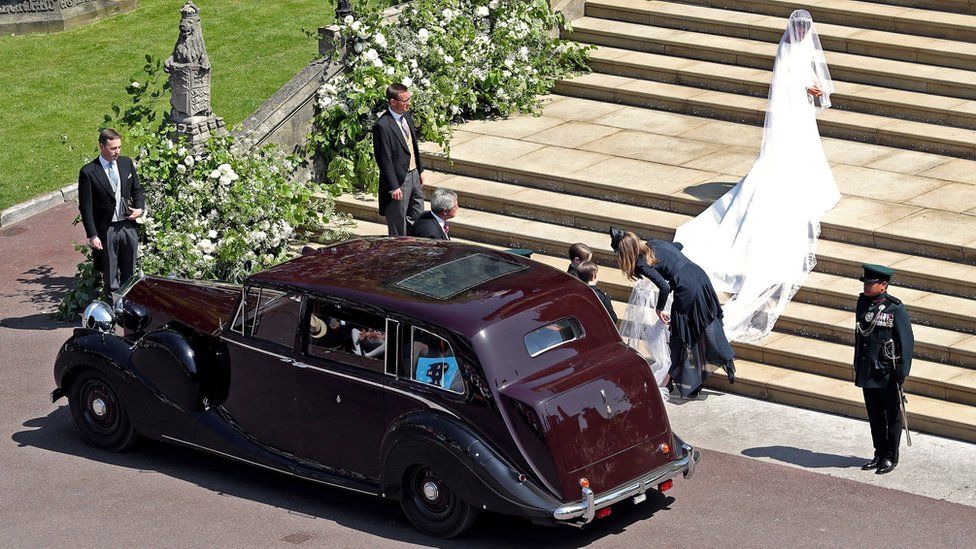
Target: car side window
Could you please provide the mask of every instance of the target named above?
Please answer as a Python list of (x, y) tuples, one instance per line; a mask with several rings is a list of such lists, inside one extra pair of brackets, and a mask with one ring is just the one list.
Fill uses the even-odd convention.
[(415, 381), (434, 386), (456, 393), (464, 393), (464, 383), (461, 375), (457, 357), (450, 343), (444, 339), (423, 329), (414, 327), (412, 333), (410, 378)]
[(382, 316), (361, 312), (317, 299), (310, 299), (308, 320), (305, 326), (308, 334), (305, 352), (310, 356), (318, 358), (338, 360), (344, 363), (382, 373), (385, 371), (386, 339), (386, 318)]
[(535, 357), (549, 350), (574, 340), (579, 339), (583, 336), (583, 331), (579, 323), (575, 318), (569, 317), (548, 324), (529, 333), (524, 336), (524, 346), (531, 357)]
[(276, 344), (293, 349), (296, 331), (300, 319), (301, 297), (298, 295), (270, 289), (253, 287), (248, 289), (241, 308), (232, 330), (248, 337)]

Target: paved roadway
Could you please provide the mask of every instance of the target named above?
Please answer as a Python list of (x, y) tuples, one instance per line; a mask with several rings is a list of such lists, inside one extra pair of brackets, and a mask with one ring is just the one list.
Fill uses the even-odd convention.
[[(75, 206), (66, 204), (0, 231), (0, 523), (0, 547), (101, 546), (216, 547), (315, 546), (386, 547), (405, 544), (446, 545), (414, 532), (395, 504), (313, 485), (169, 445), (145, 442), (126, 454), (105, 453), (86, 446), (75, 432), (64, 400), (53, 406), (47, 399), (53, 384), (51, 366), (59, 345), (70, 333), (72, 325), (52, 322), (48, 313), (69, 284), (79, 257), (67, 243), (84, 238), (81, 229), (70, 225)], [(543, 528), (505, 517), (485, 516), (465, 538), (447, 546), (608, 546), (835, 547), (840, 546), (969, 547), (976, 536), (976, 507), (929, 498), (903, 490), (913, 471), (904, 466), (894, 471), (902, 483), (866, 482), (816, 472), (816, 464), (793, 458), (792, 467), (753, 457), (718, 439), (711, 446), (705, 433), (694, 432), (705, 454), (693, 480), (679, 480), (667, 496), (655, 496), (639, 506), (625, 506), (584, 530)], [(973, 461), (935, 465), (946, 478), (973, 473)], [(670, 407), (673, 414), (720, 404), (723, 399), (713, 397), (703, 402)], [(859, 459), (827, 456), (832, 466), (850, 469)], [(960, 490), (974, 490), (967, 482)]]

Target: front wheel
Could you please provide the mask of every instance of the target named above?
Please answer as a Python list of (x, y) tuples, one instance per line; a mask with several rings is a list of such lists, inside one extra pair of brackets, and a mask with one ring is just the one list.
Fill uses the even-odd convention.
[(131, 446), (137, 439), (138, 435), (131, 425), (125, 409), (116, 391), (105, 375), (95, 370), (85, 370), (71, 385), (69, 396), (69, 407), (76, 425), (84, 439), (93, 446), (113, 451), (122, 451)]
[(444, 538), (452, 538), (459, 535), (471, 527), (478, 514), (476, 509), (458, 497), (433, 469), (424, 465), (413, 467), (405, 477), (404, 493), (401, 503), (404, 512), (413, 525), (419, 530), (431, 535)]

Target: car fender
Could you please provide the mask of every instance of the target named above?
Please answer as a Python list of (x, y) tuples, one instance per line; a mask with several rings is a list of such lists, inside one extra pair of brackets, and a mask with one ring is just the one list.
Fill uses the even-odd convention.
[(480, 509), (524, 516), (549, 523), (551, 511), (561, 503), (531, 479), (518, 472), (471, 430), (457, 420), (439, 412), (424, 411), (410, 413), (394, 421), (388, 429), (381, 448), (381, 461), (382, 467), (381, 492), (384, 497), (399, 500), (403, 495), (403, 479), (410, 467), (420, 464), (430, 465), (465, 502)]

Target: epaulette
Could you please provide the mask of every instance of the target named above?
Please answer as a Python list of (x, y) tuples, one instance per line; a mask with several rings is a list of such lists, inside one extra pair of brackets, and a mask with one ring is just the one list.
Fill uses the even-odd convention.
[(894, 296), (888, 295), (887, 300), (893, 304), (898, 305), (902, 304), (902, 301)]

